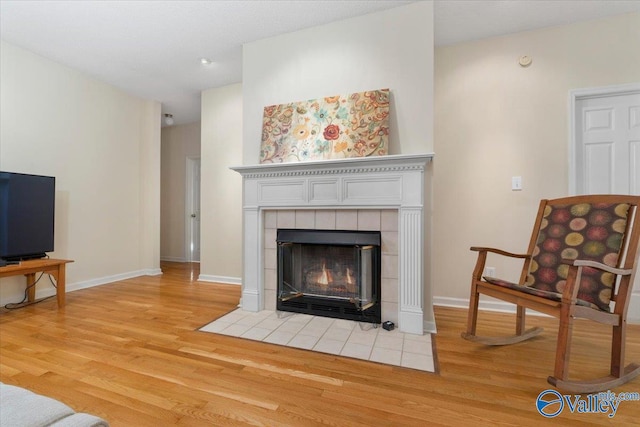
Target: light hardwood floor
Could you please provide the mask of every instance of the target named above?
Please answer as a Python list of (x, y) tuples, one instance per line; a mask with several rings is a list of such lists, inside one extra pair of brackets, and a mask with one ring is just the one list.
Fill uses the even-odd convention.
[[(549, 388), (546, 379), (553, 369), (556, 319), (529, 316), (529, 325), (545, 326), (546, 332), (528, 342), (505, 347), (488, 348), (459, 338), (466, 321), (466, 310), (435, 307), (438, 334), (435, 339), (439, 373), (435, 374), (196, 331), (199, 327), (234, 309), (240, 294), (239, 286), (196, 283), (197, 264), (163, 263), (164, 276), (141, 277), (69, 293), (65, 309), (57, 309), (55, 298), (20, 310), (0, 310), (0, 380), (61, 400), (78, 411), (89, 412), (105, 418), (114, 426), (213, 426), (222, 425), (308, 426), (519, 425), (638, 425), (640, 402), (622, 402), (613, 420), (602, 414), (573, 414), (567, 409), (549, 422), (536, 411), (535, 402), (539, 393)], [(608, 371), (608, 329), (577, 322), (574, 340), (572, 371), (577, 377), (603, 375)], [(511, 333), (513, 315), (482, 312), (480, 332), (491, 334)], [(640, 326), (632, 325), (627, 332), (627, 361), (640, 362)], [(640, 392), (640, 378), (613, 391)]]

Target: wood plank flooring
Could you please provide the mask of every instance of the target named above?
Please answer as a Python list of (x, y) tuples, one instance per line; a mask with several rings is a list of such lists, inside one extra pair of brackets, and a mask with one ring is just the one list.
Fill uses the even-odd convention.
[[(557, 322), (552, 318), (529, 317), (528, 326), (543, 326), (547, 331), (530, 341), (510, 346), (489, 348), (460, 339), (466, 320), (466, 310), (435, 307), (438, 334), (435, 339), (440, 373), (435, 374), (196, 331), (200, 327), (235, 308), (240, 294), (239, 286), (196, 283), (198, 264), (163, 263), (163, 276), (135, 278), (67, 294), (67, 307), (58, 310), (55, 299), (17, 310), (0, 310), (0, 381), (24, 387), (60, 400), (77, 410), (106, 418), (112, 426), (389, 426), (541, 425), (545, 420), (534, 407), (537, 395), (550, 387), (545, 381), (553, 368)], [(575, 329), (571, 373), (577, 377), (604, 375), (608, 370), (608, 329), (578, 321)], [(640, 416), (640, 402), (622, 402), (613, 420), (602, 414), (573, 414), (566, 408), (552, 423), (570, 426), (601, 425), (636, 425)], [(514, 315), (482, 312), (479, 331), (488, 334), (511, 333)], [(627, 361), (640, 362), (640, 325), (631, 325), (627, 338)], [(640, 392), (640, 378), (613, 391)]]

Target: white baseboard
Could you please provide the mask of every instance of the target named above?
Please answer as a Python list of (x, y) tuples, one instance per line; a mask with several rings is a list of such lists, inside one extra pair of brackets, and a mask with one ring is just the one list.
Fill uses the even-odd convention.
[(221, 276), (216, 275), (212, 275), (200, 274), (198, 278), (198, 281), (218, 283), (227, 284), (238, 285), (242, 285), (242, 279), (237, 277)]
[[(494, 300), (489, 301), (482, 298), (479, 303), (479, 309), (489, 311), (509, 313), (516, 313), (515, 305), (510, 303)], [(462, 298), (438, 297), (434, 297), (433, 302), (434, 306), (441, 306), (459, 308), (469, 308), (469, 300)], [(544, 315), (537, 312), (531, 311), (534, 314)]]
[(186, 258), (182, 257), (175, 257), (161, 256), (160, 260), (162, 261), (173, 262), (178, 262), (182, 263), (187, 262)]
[(69, 284), (66, 287), (67, 291), (73, 291), (92, 287), (132, 278), (147, 275), (157, 275), (162, 274), (162, 270), (153, 268), (155, 269), (145, 269), (103, 277), (80, 282)]
[(424, 326), (423, 326), (425, 334), (426, 333), (437, 333), (436, 322), (434, 321), (424, 321)]
[(162, 268), (153, 268), (149, 269), (141, 270), (144, 271), (144, 275), (153, 276), (162, 275), (163, 273), (161, 269)]
[[(150, 269), (145, 269), (102, 277), (79, 282), (71, 283), (66, 283), (66, 292), (72, 292), (77, 290), (89, 288), (128, 279), (141, 276), (150, 275), (159, 275), (163, 272), (158, 268), (154, 268)], [(38, 289), (37, 285), (36, 294), (36, 299), (52, 296), (56, 294), (55, 288), (51, 287), (44, 289)], [(44, 276), (42, 279), (43, 283), (50, 283)]]
[[(516, 306), (510, 303), (493, 300), (484, 300), (482, 297), (479, 303), (479, 309), (482, 310), (516, 314)], [(632, 324), (640, 324), (640, 292), (632, 292), (631, 299), (627, 316), (627, 323)], [(470, 300), (461, 298), (439, 297), (433, 297), (433, 304), (436, 306), (442, 306), (468, 309)], [(531, 310), (527, 310), (527, 314), (542, 316), (547, 316), (545, 314)]]

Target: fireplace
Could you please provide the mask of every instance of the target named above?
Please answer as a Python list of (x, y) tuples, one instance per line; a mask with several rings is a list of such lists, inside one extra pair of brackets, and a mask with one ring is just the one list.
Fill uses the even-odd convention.
[(311, 314), (315, 315), (352, 320), (377, 324), (381, 323), (381, 233), (376, 231), (305, 230), (297, 229), (279, 229), (277, 233), (278, 263), (277, 295), (276, 310)]
[[(393, 253), (382, 253), (382, 318), (395, 322), (401, 332), (423, 334), (424, 330), (436, 331), (426, 270), (429, 258), (425, 253), (429, 238), (425, 230), (425, 214), (430, 215), (429, 197), (425, 198), (425, 167), (433, 159), (433, 154), (407, 154), (294, 163), (248, 165), (231, 168), (243, 176), (243, 267), (241, 307), (246, 311), (274, 310), (277, 304), (276, 230), (282, 228), (372, 230), (360, 226), (360, 221), (338, 221), (340, 214), (355, 210), (359, 212), (381, 209), (396, 212), (397, 218), (393, 232), (396, 237), (385, 239)], [(298, 222), (298, 212), (307, 214), (314, 211), (335, 212), (335, 224), (326, 224), (325, 215), (312, 226), (306, 215), (301, 215), (303, 221)], [(271, 223), (277, 211), (277, 226)], [(384, 243), (385, 230), (381, 230)], [(291, 222), (291, 213), (296, 220)]]

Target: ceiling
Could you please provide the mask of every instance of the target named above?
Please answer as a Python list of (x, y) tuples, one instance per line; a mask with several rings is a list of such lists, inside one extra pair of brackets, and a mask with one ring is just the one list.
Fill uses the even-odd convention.
[[(313, 0), (283, 1), (192, 1), (184, 0), (162, 1), (48, 0), (44, 1), (0, 0), (0, 35), (3, 40), (78, 70), (140, 97), (161, 102), (163, 113), (173, 113), (176, 124), (195, 122), (200, 119), (200, 94), (203, 90), (240, 82), (242, 74), (242, 44), (252, 41), (408, 4), (414, 1), (364, 0), (337, 1)], [(640, 10), (640, 0), (490, 0), (435, 0), (435, 45), (446, 45), (493, 36), (593, 19)], [(210, 65), (202, 65), (199, 58), (207, 58), (213, 61)]]

